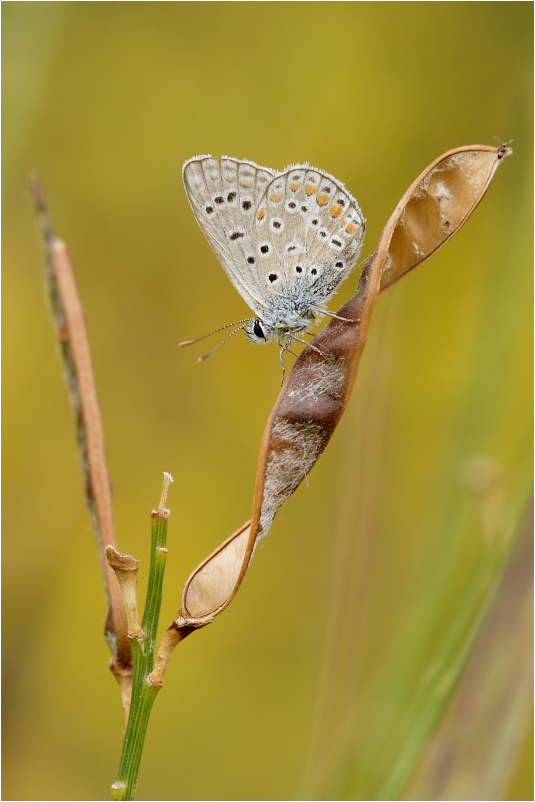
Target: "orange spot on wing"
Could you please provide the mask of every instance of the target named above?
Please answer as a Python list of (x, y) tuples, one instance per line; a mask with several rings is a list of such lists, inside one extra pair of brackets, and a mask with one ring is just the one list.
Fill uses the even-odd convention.
[(293, 182), (289, 184), (291, 191), (295, 192), (296, 191), (298, 190), (301, 185), (301, 182)]
[(250, 179), (240, 179), (240, 186), (247, 188), (251, 186), (252, 182)]
[(305, 188), (307, 196), (309, 196), (313, 194), (316, 190), (316, 186), (311, 184), (307, 184)]
[(341, 216), (343, 211), (341, 206), (337, 205), (333, 205), (330, 210), (330, 213), (333, 218), (337, 218)]
[(357, 231), (357, 227), (352, 223), (348, 225), (346, 230), (349, 234), (353, 234)]
[(329, 202), (330, 198), (328, 194), (326, 193), (321, 194), (318, 192), (316, 196), (316, 198), (318, 205), (323, 206), (324, 206)]
[(263, 208), (259, 210), (257, 217), (258, 220), (262, 220), (265, 216), (266, 210), (265, 212), (265, 208)]
[(275, 203), (281, 202), (283, 195), (280, 193), (275, 192), (270, 195), (270, 200)]

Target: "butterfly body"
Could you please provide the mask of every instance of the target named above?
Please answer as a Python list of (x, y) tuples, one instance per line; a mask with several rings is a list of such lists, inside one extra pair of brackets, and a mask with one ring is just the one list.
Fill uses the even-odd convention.
[(232, 283), (256, 316), (242, 328), (252, 343), (277, 342), (285, 351), (300, 333), (306, 332), (325, 311), (324, 304), (353, 269), (360, 251), (365, 229), (365, 220), (356, 201), (339, 182), (329, 175), (306, 164), (294, 165), (279, 173), (247, 161), (201, 156), (186, 161), (183, 170), (184, 185), (195, 217)]

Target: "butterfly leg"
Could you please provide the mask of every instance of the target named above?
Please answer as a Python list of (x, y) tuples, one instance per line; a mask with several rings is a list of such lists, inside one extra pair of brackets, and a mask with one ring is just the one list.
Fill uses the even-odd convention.
[(281, 349), (280, 354), (280, 359), (282, 367), (281, 387), (283, 385), (285, 373), (285, 365), (283, 357), (285, 351), (290, 351), (290, 353), (294, 353), (290, 350), (290, 346), (293, 339), (289, 338), (285, 342)]
[(353, 319), (348, 319), (340, 316), (327, 310), (319, 309), (320, 308), (315, 308), (312, 310), (318, 314), (327, 316), (344, 322), (353, 323), (359, 323), (361, 318)]
[(311, 343), (307, 343), (306, 341), (299, 338), (293, 335), (292, 339), (301, 343), (310, 348), (319, 354), (325, 357), (325, 353)]

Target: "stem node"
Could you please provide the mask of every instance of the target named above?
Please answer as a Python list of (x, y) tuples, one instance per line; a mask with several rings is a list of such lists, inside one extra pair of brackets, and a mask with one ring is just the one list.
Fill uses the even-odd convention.
[(127, 639), (143, 642), (144, 634), (139, 622), (137, 600), (137, 580), (139, 561), (128, 555), (119, 553), (112, 545), (108, 545), (105, 551), (108, 562), (111, 567), (115, 572), (120, 586), (127, 619), (128, 629)]

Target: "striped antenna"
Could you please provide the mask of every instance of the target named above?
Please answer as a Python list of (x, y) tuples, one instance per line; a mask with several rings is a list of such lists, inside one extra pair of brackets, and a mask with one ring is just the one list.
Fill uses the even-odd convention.
[(217, 346), (207, 353), (197, 359), (198, 362), (202, 362), (210, 356), (229, 340), (234, 334), (241, 330), (245, 330), (245, 326), (240, 326), (224, 338)]
[(230, 327), (240, 324), (248, 322), (249, 319), (245, 319), (233, 322), (226, 325), (210, 332), (198, 338), (191, 340), (183, 341), (178, 344), (178, 347), (188, 346), (196, 343), (212, 335)]

